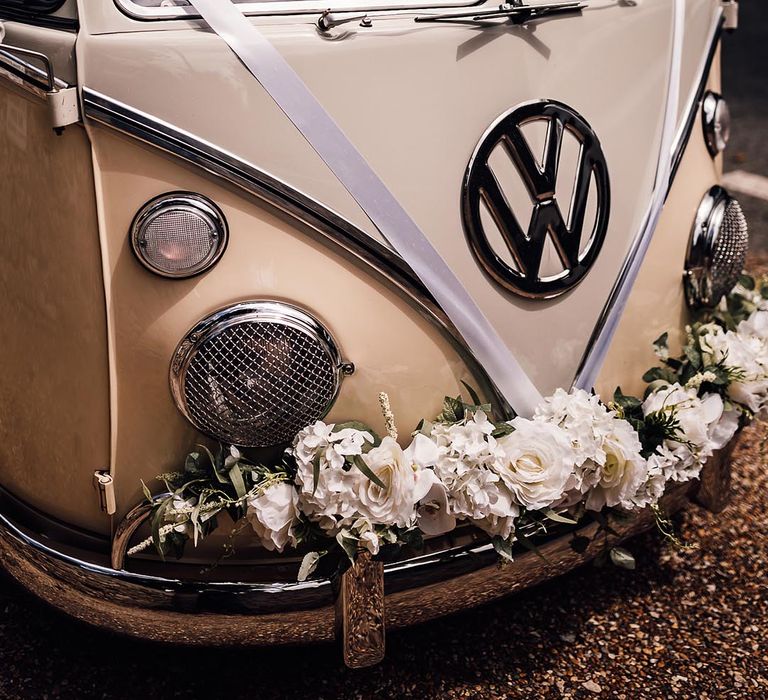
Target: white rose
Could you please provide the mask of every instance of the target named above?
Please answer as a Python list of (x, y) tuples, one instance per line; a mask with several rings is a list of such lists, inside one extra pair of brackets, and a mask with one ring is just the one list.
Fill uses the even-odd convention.
[(573, 476), (575, 465), (571, 442), (566, 432), (558, 426), (551, 423), (527, 420), (519, 417), (510, 422), (515, 431), (497, 440), (495, 469), (507, 487), (512, 491), (518, 503), (534, 510), (550, 507), (564, 496), (569, 482)]
[(416, 490), (417, 480), (417, 472), (408, 460), (399, 444), (391, 437), (385, 437), (379, 446), (372, 449), (361, 457), (369, 469), (383, 484), (383, 488), (359, 471), (354, 484), (360, 514), (374, 524), (404, 527), (412, 526), (415, 516), (415, 505), (419, 495)]
[(268, 550), (282, 552), (289, 541), (295, 546), (296, 541), (292, 533), (292, 528), (298, 517), (298, 511), (297, 507), (298, 495), (294, 486), (286, 482), (281, 482), (267, 488), (258, 495), (248, 499), (247, 519), (257, 534), (263, 547)]
[(666, 439), (661, 447), (657, 450), (664, 458), (660, 460), (666, 480), (687, 481), (697, 477), (707, 458), (720, 446), (724, 436), (732, 425), (732, 417), (728, 417), (725, 423), (721, 424), (724, 408), (722, 400), (718, 394), (706, 394), (699, 399), (696, 389), (680, 387), (679, 383), (662, 388), (648, 396), (642, 407), (645, 416), (657, 412), (665, 412), (673, 414), (679, 425), (680, 432), (679, 439)]

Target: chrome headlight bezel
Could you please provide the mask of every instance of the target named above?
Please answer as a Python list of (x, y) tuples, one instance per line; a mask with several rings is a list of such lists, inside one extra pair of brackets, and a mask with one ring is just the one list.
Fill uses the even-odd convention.
[[(287, 443), (299, 430), (326, 416), (338, 397), (343, 377), (353, 372), (353, 365), (343, 362), (339, 347), (329, 330), (316, 318), (299, 307), (284, 302), (269, 300), (245, 301), (225, 307), (204, 318), (188, 331), (177, 347), (170, 366), (170, 380), (171, 392), (177, 407), (184, 417), (199, 431), (222, 442), (245, 447), (270, 447)], [(211, 415), (210, 406), (191, 405), (189, 398), (188, 385), (191, 367), (201, 350), (212, 347), (210, 341), (236, 327), (244, 327), (255, 324), (271, 324), (271, 328), (280, 327), (307, 339), (327, 364), (322, 368), (325, 373), (322, 383), (323, 393), (316, 398), (309, 397), (305, 402), (296, 401), (298, 409), (286, 412), (280, 405), (275, 407), (274, 416), (283, 415), (282, 422), (254, 427), (256, 420), (247, 424), (241, 420), (239, 429), (226, 427), (227, 419)], [(238, 372), (245, 373), (242, 368), (228, 366), (216, 369), (216, 380), (225, 383)], [(227, 401), (226, 390), (230, 385), (223, 387), (217, 386), (220, 402)], [(264, 435), (254, 436), (259, 430), (274, 435), (279, 433), (282, 439), (272, 439)], [(249, 402), (240, 395), (238, 408)], [(259, 404), (268, 403), (273, 397), (268, 397)], [(301, 384), (311, 384), (312, 376)], [(213, 375), (214, 369), (208, 364), (208, 369)], [(240, 376), (239, 382), (250, 381)], [(285, 346), (277, 348), (285, 354)], [(278, 343), (288, 343), (283, 337)], [(227, 365), (227, 358), (222, 358), (222, 363)], [(199, 389), (193, 389), (199, 398)], [(213, 404), (218, 402), (212, 397)]]
[[(189, 192), (170, 192), (158, 196), (146, 203), (136, 214), (130, 227), (130, 240), (132, 249), (137, 260), (149, 271), (163, 277), (173, 279), (185, 279), (199, 275), (208, 270), (220, 260), (226, 249), (229, 239), (229, 232), (227, 223), (223, 213), (211, 200), (202, 195)], [(178, 270), (165, 269), (148, 258), (145, 251), (146, 245), (146, 237), (149, 226), (161, 215), (181, 212), (196, 217), (204, 222), (211, 230), (211, 237), (214, 241), (208, 253), (195, 264)]]
[(684, 285), (686, 300), (690, 308), (714, 307), (735, 284), (742, 270), (748, 244), (747, 226), (739, 204), (722, 186), (714, 186), (705, 194), (698, 208), (689, 239), (685, 264)]

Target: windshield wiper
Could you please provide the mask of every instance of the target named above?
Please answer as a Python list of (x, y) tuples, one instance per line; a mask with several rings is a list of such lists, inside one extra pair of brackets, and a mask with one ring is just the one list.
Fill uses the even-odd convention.
[(532, 20), (559, 14), (579, 12), (587, 6), (586, 2), (575, 1), (563, 2), (556, 2), (539, 5), (524, 5), (521, 0), (512, 0), (492, 10), (418, 16), (414, 18), (416, 22), (481, 22), (488, 19), (507, 18), (512, 24), (523, 24)]

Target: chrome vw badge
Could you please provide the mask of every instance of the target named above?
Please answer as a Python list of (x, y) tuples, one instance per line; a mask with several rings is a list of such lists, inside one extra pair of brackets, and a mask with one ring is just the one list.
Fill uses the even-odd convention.
[(582, 117), (564, 104), (544, 100), (520, 105), (500, 117), (487, 131), (475, 149), (465, 175), (462, 198), (462, 212), (465, 230), (473, 252), (484, 269), (499, 285), (514, 293), (533, 298), (552, 298), (569, 290), (582, 280), (598, 256), (606, 234), (610, 205), (609, 180), (604, 155), (596, 135)]

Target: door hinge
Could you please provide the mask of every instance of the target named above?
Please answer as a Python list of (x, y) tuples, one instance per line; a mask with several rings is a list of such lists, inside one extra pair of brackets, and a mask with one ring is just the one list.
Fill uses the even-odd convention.
[(723, 0), (722, 4), (723, 6), (723, 15), (724, 21), (723, 28), (727, 30), (734, 30), (738, 28), (739, 5), (737, 0)]
[(94, 474), (94, 484), (99, 494), (100, 504), (100, 508), (109, 515), (113, 515), (117, 512), (113, 477), (106, 471), (96, 471)]
[(60, 88), (46, 93), (46, 99), (48, 106), (53, 128), (57, 131), (61, 130), (66, 126), (76, 123), (80, 120), (80, 114), (77, 87), (69, 87), (67, 88)]

